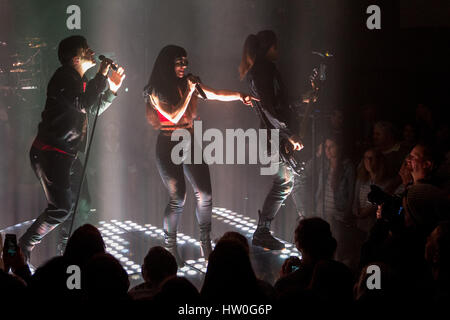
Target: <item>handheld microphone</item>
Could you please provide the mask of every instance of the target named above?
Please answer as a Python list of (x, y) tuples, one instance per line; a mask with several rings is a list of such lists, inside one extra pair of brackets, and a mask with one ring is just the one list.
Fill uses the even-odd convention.
[(101, 55), (97, 58), (99, 58), (99, 60), (107, 62), (109, 65), (110, 63), (111, 68), (115, 71), (117, 71), (118, 68), (117, 65), (114, 64), (113, 60), (110, 59), (105, 57), (104, 55)]
[(187, 77), (191, 77), (191, 79), (194, 78), (198, 79), (197, 83), (196, 84), (196, 90), (201, 97), (206, 100), (207, 98), (206, 94), (205, 93), (199, 84), (200, 82), (198, 78), (198, 77), (193, 76), (190, 72), (187, 76)]

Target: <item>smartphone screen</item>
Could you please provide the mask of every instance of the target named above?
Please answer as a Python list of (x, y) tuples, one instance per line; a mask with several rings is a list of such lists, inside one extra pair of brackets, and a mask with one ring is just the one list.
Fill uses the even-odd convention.
[(6, 253), (11, 256), (14, 256), (17, 252), (17, 244), (16, 235), (14, 234), (6, 234), (5, 238), (4, 249), (4, 253)]

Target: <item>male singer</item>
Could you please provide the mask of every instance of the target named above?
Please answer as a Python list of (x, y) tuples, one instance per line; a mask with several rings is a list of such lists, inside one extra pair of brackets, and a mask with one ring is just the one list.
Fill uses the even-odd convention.
[(96, 64), (93, 50), (89, 48), (86, 38), (79, 36), (72, 36), (60, 41), (58, 49), (58, 57), (62, 66), (56, 70), (47, 87), (47, 98), (41, 121), (38, 128), (38, 132), (30, 151), (30, 158), (32, 167), (44, 190), (48, 206), (28, 229), (18, 242), (28, 262), (31, 251), (42, 239), (46, 235), (57, 226), (66, 220), (72, 218), (77, 192), (81, 179), (79, 167), (80, 162), (77, 156), (77, 152), (84, 152), (87, 144), (88, 120), (88, 113), (95, 114), (98, 106), (100, 106), (99, 115), (109, 107), (122, 83), (125, 77), (124, 69), (120, 67), (108, 74), (112, 62), (108, 60), (103, 60), (95, 77), (88, 82), (85, 76), (85, 72)]

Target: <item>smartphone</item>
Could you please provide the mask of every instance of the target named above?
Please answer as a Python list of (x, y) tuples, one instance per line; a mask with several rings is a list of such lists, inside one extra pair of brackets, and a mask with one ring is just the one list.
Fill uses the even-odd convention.
[(6, 234), (5, 237), (4, 247), (3, 249), (4, 254), (7, 254), (11, 256), (14, 256), (17, 252), (18, 247), (17, 246), (17, 242), (16, 235), (14, 234)]
[(299, 266), (292, 265), (291, 270), (293, 272), (297, 271), (299, 268)]

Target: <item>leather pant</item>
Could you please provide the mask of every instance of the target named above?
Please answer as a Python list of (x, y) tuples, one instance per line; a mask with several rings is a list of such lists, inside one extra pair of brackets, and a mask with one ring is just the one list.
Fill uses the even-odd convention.
[(282, 204), (286, 199), (292, 191), (294, 186), (295, 175), (290, 167), (283, 162), (280, 162), (278, 172), (274, 176), (272, 187), (265, 199), (263, 207), (260, 216), (260, 222), (269, 222), (274, 219), (280, 208)]
[[(206, 163), (196, 164), (174, 164), (171, 158), (172, 149), (179, 141), (171, 141), (171, 136), (160, 132), (156, 145), (156, 155), (157, 165), (159, 172), (164, 184), (168, 191), (170, 200), (165, 210), (164, 225), (164, 229), (168, 234), (172, 235), (176, 234), (178, 226), (179, 218), (183, 211), (186, 197), (186, 192), (185, 175), (193, 188), (196, 202), (196, 216), (200, 227), (201, 233), (209, 235), (211, 228), (212, 202), (212, 196), (210, 174), (208, 165)], [(191, 160), (193, 161), (193, 154)]]
[[(60, 224), (65, 222), (61, 228), (60, 241), (64, 239), (67, 241), (76, 195), (81, 179), (82, 166), (79, 159), (56, 151), (43, 151), (36, 148), (32, 147), (30, 151), (30, 159), (32, 167), (43, 188), (49, 206), (44, 210), (19, 240), (21, 247), (29, 251), (47, 235), (51, 231)], [(82, 209), (77, 215), (77, 222), (79, 214), (86, 217), (86, 212), (90, 212), (86, 208), (86, 204), (82, 204)], [(86, 180), (84, 186), (84, 194), (88, 194)], [(84, 200), (89, 202), (88, 195)]]

